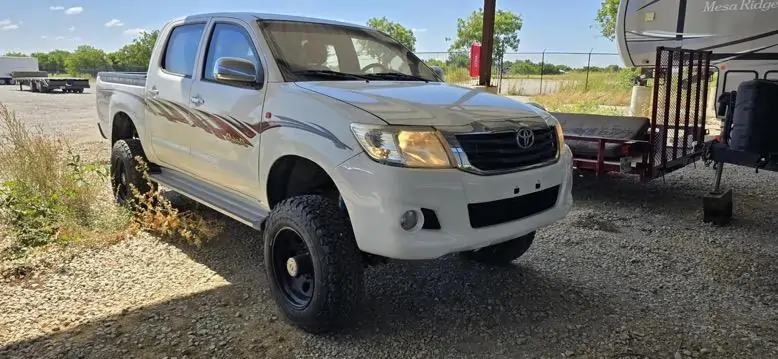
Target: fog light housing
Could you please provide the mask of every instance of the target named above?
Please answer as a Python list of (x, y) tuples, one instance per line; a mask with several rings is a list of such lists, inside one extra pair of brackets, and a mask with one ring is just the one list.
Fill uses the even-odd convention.
[(408, 210), (403, 213), (400, 217), (400, 225), (403, 230), (409, 231), (417, 227), (420, 221), (420, 217), (419, 213), (415, 210)]

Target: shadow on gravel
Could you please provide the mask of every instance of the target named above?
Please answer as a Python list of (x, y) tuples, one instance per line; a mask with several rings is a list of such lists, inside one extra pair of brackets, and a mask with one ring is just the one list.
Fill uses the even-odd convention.
[[(235, 286), (226, 286), (186, 297), (173, 299), (88, 323), (72, 329), (0, 348), (0, 358), (127, 358), (198, 357), (219, 358), (291, 358), (297, 335), (286, 325), (274, 319), (261, 302), (263, 298), (251, 296), (252, 292)], [(257, 308), (266, 313), (257, 314)]]

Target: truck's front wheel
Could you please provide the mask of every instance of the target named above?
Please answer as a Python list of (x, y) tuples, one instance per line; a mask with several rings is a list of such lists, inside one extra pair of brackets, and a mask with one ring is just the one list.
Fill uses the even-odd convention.
[(510, 240), (472, 251), (464, 252), (461, 254), (466, 258), (478, 262), (495, 265), (504, 265), (510, 263), (524, 254), (531, 246), (535, 237), (535, 231), (526, 235)]
[(336, 202), (326, 197), (317, 195), (303, 195), (287, 199), (277, 204), (267, 219), (263, 233), (265, 265), (271, 292), (283, 315), (290, 322), (306, 331), (315, 333), (334, 330), (350, 320), (350, 316), (356, 309), (364, 291), (364, 264), (347, 218), (341, 211)]

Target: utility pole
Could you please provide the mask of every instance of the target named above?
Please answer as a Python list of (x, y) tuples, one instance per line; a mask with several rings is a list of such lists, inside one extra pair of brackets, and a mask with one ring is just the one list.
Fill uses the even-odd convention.
[(494, 26), (496, 7), (496, 0), (484, 0), (483, 27), (482, 31), (481, 52), (479, 85), (487, 87), (490, 85), (491, 79), (492, 57), (494, 42)]

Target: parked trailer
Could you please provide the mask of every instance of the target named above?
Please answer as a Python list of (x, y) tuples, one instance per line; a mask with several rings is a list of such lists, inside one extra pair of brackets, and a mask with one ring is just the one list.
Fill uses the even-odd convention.
[[(750, 86), (761, 81), (768, 92), (778, 79), (778, 32), (775, 25), (778, 21), (778, 8), (775, 1), (750, 1), (622, 0), (618, 11), (616, 34), (620, 54), (625, 64), (638, 67), (654, 67), (660, 58), (653, 56), (653, 49), (664, 47), (680, 47), (693, 51), (711, 51), (711, 65), (719, 74), (715, 95), (717, 104), (716, 116), (721, 122), (720, 129), (721, 135), (702, 144), (702, 158), (706, 164), (714, 163), (716, 171), (714, 190), (703, 197), (703, 221), (721, 225), (729, 223), (732, 215), (732, 189), (722, 190), (721, 183), (723, 164), (727, 163), (771, 171), (778, 171), (778, 153), (772, 153), (768, 142), (761, 145), (771, 151), (759, 153), (743, 150), (741, 144), (732, 145), (730, 135), (734, 123), (758, 123), (762, 125), (747, 126), (749, 133), (741, 136), (738, 140), (764, 138), (763, 130), (775, 130), (770, 125), (778, 115), (778, 110), (769, 102), (750, 98), (737, 105), (735, 101), (738, 88), (745, 84)], [(763, 108), (749, 108), (759, 102)], [(772, 116), (768, 121), (758, 116)], [(778, 131), (767, 136), (778, 137)], [(756, 96), (752, 90), (748, 96)], [(737, 106), (745, 111), (737, 111)]]
[(17, 71), (12, 73), (14, 81), (19, 84), (19, 90), (23, 92), (23, 86), (29, 87), (31, 92), (38, 92), (49, 93), (55, 90), (60, 90), (66, 93), (83, 93), (86, 88), (90, 88), (89, 79), (83, 78), (49, 77), (47, 72), (43, 71)]
[(648, 181), (672, 172), (700, 159), (703, 154), (705, 137), (710, 132), (706, 128), (708, 85), (710, 74), (710, 51), (691, 50), (659, 47), (655, 53), (656, 59), (653, 74), (653, 97), (651, 103), (651, 117), (598, 115), (573, 113), (550, 112), (562, 123), (566, 142), (574, 154), (574, 167), (579, 171), (592, 172), (596, 175), (615, 173), (638, 175), (641, 181)]
[(11, 74), (15, 71), (39, 71), (39, 66), (37, 58), (33, 57), (9, 56), (0, 56), (0, 85), (9, 85), (16, 84)]

